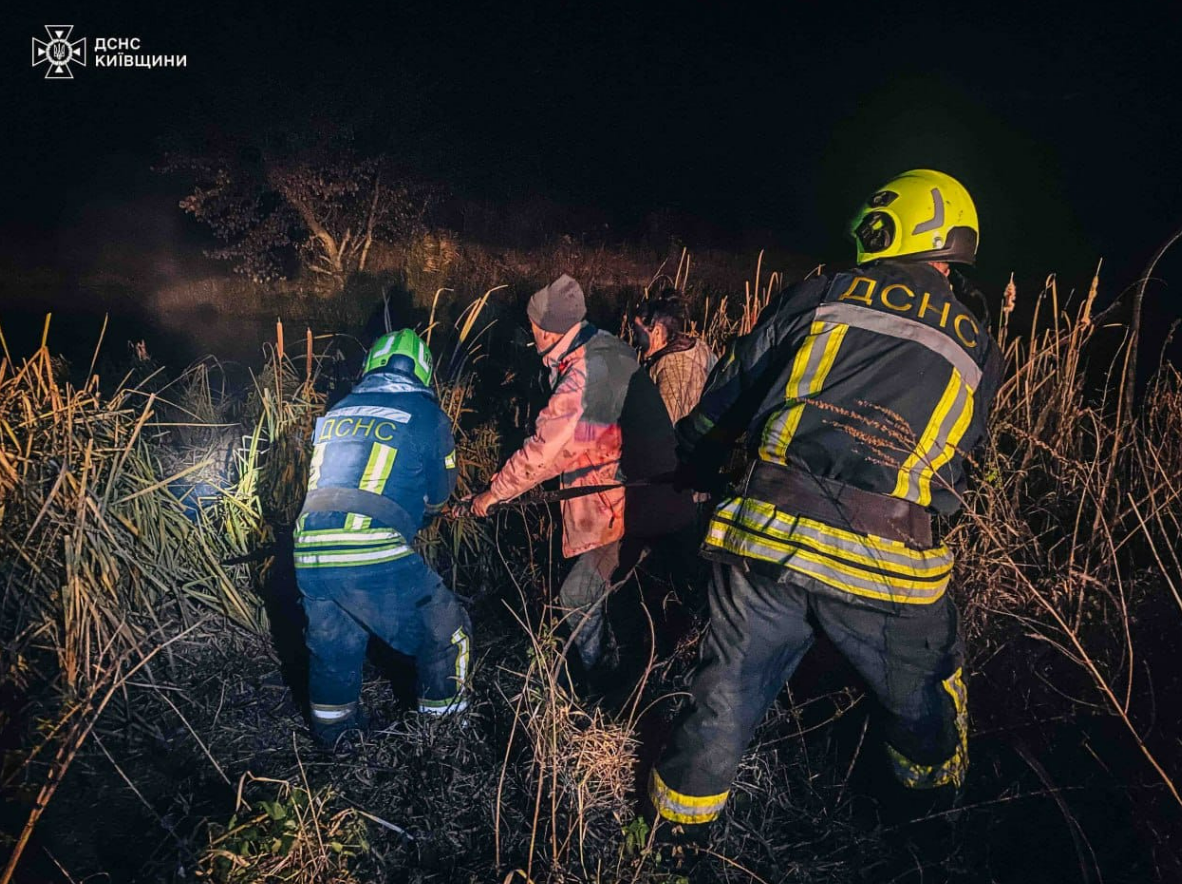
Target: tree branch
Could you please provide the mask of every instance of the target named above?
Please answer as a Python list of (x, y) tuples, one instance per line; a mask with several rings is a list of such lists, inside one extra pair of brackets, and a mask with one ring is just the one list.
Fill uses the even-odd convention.
[(364, 271), (369, 251), (373, 241), (373, 231), (380, 191), (380, 181), (381, 175), (380, 170), (375, 178), (373, 196), (367, 221), (364, 243), (358, 265), (358, 271)]
[(268, 177), (273, 185), (296, 210), (303, 222), (322, 245), (329, 263), (338, 274), (342, 271), (340, 249), (335, 239), (319, 221), (307, 202), (298, 197), (282, 178), (276, 174), (268, 172)]

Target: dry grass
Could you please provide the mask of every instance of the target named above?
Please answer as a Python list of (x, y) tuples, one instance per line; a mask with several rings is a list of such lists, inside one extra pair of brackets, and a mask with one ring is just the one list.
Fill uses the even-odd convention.
[[(360, 880), (349, 869), (350, 860), (368, 850), (367, 829), (364, 814), (351, 806), (335, 811), (330, 806), (337, 796), (330, 786), (313, 791), (304, 776), (300, 785), (245, 773), (239, 781), (236, 812), (225, 826), (211, 825), (209, 847), (200, 861), (196, 878), (227, 884), (282, 880), (302, 884), (354, 884)], [(251, 785), (262, 784), (275, 788), (272, 800), (256, 799), (251, 804), (242, 796), (248, 781)]]
[[(1137, 417), (1132, 403), (1123, 401), (1124, 378), (1120, 376), (1098, 397), (1089, 390), (1087, 356), (1098, 330), (1089, 318), (1097, 284), (1072, 316), (1062, 311), (1054, 279), (1039, 297), (1034, 325), (1027, 340), (1007, 340), (1006, 314), (1000, 331), (1008, 363), (1007, 378), (995, 402), (991, 444), (981, 459), (980, 479), (967, 501), (966, 516), (949, 535), (958, 552), (958, 578), (965, 589), (970, 634), (986, 643), (998, 640), (997, 616), (1013, 620), (1024, 634), (1053, 648), (1086, 676), (1092, 690), (1071, 698), (1076, 704), (1116, 716), (1172, 798), (1182, 805), (1174, 780), (1178, 774), (1145, 739), (1134, 702), (1152, 695), (1151, 671), (1140, 665), (1133, 629), (1137, 609), (1146, 597), (1175, 590), (1179, 584), (1178, 560), (1169, 556), (1182, 508), (1182, 489), (1178, 482), (1179, 437), (1168, 435), (1177, 423), (1176, 370), (1164, 366)], [(1114, 390), (1116, 402), (1102, 394)]]
[[(513, 719), (499, 781), (496, 814), (496, 869), (502, 869), (502, 840), (513, 840), (502, 833), (507, 778), (518, 778), (511, 791), (518, 793), (533, 786), (528, 819), (529, 842), (525, 867), (516, 871), (526, 880), (535, 880), (535, 864), (548, 870), (546, 880), (560, 880), (570, 874), (577, 880), (594, 879), (622, 831), (622, 824), (634, 815), (629, 799), (637, 748), (635, 708), (620, 720), (609, 719), (600, 708), (583, 709), (562, 685), (569, 683), (565, 669), (570, 640), (561, 638), (558, 630), (563, 613), (549, 605), (540, 606), (538, 623), (517, 619), (529, 644), (528, 666), (523, 673), (510, 673), (519, 688), (515, 695), (503, 697), (513, 710)], [(510, 762), (517, 751), (529, 759), (528, 768)], [(523, 609), (530, 610), (525, 587), (519, 584)], [(524, 739), (524, 750), (517, 744)]]
[[(263, 548), (298, 509), (311, 424), (324, 407), (328, 339), (302, 335), (293, 347), (279, 331), (243, 402), (228, 406), (217, 367), (206, 363), (167, 385), (147, 367), (105, 393), (96, 378), (74, 388), (45, 345), (18, 366), (7, 356), (0, 365), (0, 542), (6, 547), (2, 680), (49, 722), (5, 776), (38, 798), (4, 878), (10, 877), (44, 808), (112, 701), (130, 718), (181, 721), (169, 751), (187, 751), (212, 782), (240, 781), (235, 815), (226, 826), (210, 823), (198, 862), (209, 880), (349, 881), (398, 874), (421, 880), (669, 881), (635, 816), (633, 791), (645, 717), (668, 718), (668, 697), (684, 684), (685, 661), (644, 668), (641, 684), (619, 712), (574, 703), (561, 687), (561, 613), (545, 601), (560, 575), (551, 517), (543, 511), (440, 522), (420, 538), (420, 547), (461, 594), (479, 598), (474, 704), (464, 723), (423, 721), (402, 711), (381, 681), (367, 681), (366, 697), (385, 719), (354, 760), (312, 763), (295, 707), (262, 713), (261, 687), (227, 700), (233, 670), (199, 656), (224, 645), (228, 657), (271, 667), (258, 636), (268, 626), (256, 587), (275, 573), (267, 555), (249, 566), (219, 563)], [(1167, 656), (1144, 642), (1143, 611), (1153, 611), (1154, 627), (1175, 636), (1182, 607), (1182, 571), (1176, 541), (1182, 516), (1182, 375), (1164, 366), (1137, 407), (1123, 392), (1121, 350), (1107, 375), (1097, 355), (1120, 330), (1099, 326), (1092, 315), (1097, 286), (1068, 312), (1052, 280), (1040, 297), (1029, 332), (1017, 336), (1008, 309), (998, 330), (1008, 362), (987, 448), (978, 454), (964, 514), (943, 527), (958, 556), (955, 587), (977, 672), (1009, 659), (1017, 687), (1011, 710), (974, 710), (997, 726), (1034, 712), (1024, 691), (1042, 690), (1056, 717), (1113, 719), (1126, 741), (1103, 747), (1153, 780), (1151, 794), (1177, 807), (1176, 732), (1154, 717), (1153, 700)], [(743, 764), (714, 849), (714, 880), (840, 881), (901, 859), (897, 838), (854, 825), (855, 767), (865, 752), (860, 737), (852, 750), (832, 735), (868, 705), (848, 686), (801, 703), (780, 702), (768, 716)], [(461, 465), (460, 493), (478, 488), (500, 462), (506, 446), (477, 382), (490, 339), (482, 316), (498, 292), (490, 291), (459, 313), (453, 330), (432, 320), (441, 403), (454, 422)], [(703, 304), (699, 330), (716, 349), (751, 325), (783, 281), (757, 261), (752, 281), (732, 301), (694, 288), (686, 251), (672, 280)], [(198, 478), (218, 488), (212, 503), (188, 514), (169, 489), (170, 480)], [(990, 820), (1025, 797), (1002, 783), (965, 812)], [(115, 731), (103, 734), (103, 752), (133, 790), (141, 774), (120, 757)], [(1042, 772), (1037, 789), (1055, 796), (1054, 814), (1071, 819), (1074, 796)], [(1075, 841), (1084, 880), (1098, 862)], [(144, 739), (145, 725), (121, 732), (128, 745)], [(271, 747), (266, 756), (238, 747), (254, 742)], [(1046, 761), (1028, 753), (1032, 772)]]
[(224, 453), (224, 414), (214, 401), (208, 365), (200, 365), (171, 384), (155, 383), (160, 373), (140, 364), (108, 393), (92, 373), (79, 388), (69, 380), (67, 366), (50, 356), (48, 316), (40, 348), (17, 366), (6, 351), (0, 367), (0, 538), (6, 550), (1, 605), (3, 620), (4, 686), (24, 702), (48, 703), (51, 726), (42, 730), (8, 781), (21, 777), (27, 786), (41, 778), (43, 799), (36, 805), (2, 880), (7, 882), (42, 811), (108, 703), (129, 678), (201, 617), (212, 613), (251, 631), (267, 627), (261, 600), (252, 590), (251, 567), (222, 563), (256, 547), (267, 537), (265, 493), (285, 486), (299, 467), (289, 427), (305, 414), (284, 394), (282, 409), (268, 408), (271, 380), (264, 372), (259, 423), (237, 452), (236, 478), (223, 480), (212, 505), (177, 498), (177, 486), (209, 474), (215, 455), (192, 458), (193, 450)]
[(159, 447), (167, 431), (158, 418), (168, 408), (165, 396), (121, 384), (110, 394), (101, 393), (96, 376), (78, 388), (64, 378), (65, 367), (54, 360), (45, 345), (18, 367), (6, 359), (0, 363), (0, 430), (5, 442), (0, 457), (1, 540), (7, 549), (3, 600), (9, 636), (23, 636), (7, 650), (19, 657), (35, 656), (31, 648), (51, 649), (65, 686), (72, 691), (95, 680), (95, 668), (108, 654), (139, 646), (143, 633), (138, 617), (157, 622), (170, 610), (188, 620), (194, 603), (210, 607), (243, 624), (252, 624), (252, 605), (239, 582), (219, 563), (227, 551), (219, 538), (197, 530), (168, 486), (206, 465), (204, 461), (169, 475), (162, 469)]

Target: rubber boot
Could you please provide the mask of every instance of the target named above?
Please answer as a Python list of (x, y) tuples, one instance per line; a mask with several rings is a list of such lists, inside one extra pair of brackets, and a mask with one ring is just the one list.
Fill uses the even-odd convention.
[(356, 747), (356, 743), (368, 729), (369, 717), (359, 705), (357, 712), (346, 720), (329, 724), (312, 726), (312, 735), (319, 749), (337, 755), (351, 755)]

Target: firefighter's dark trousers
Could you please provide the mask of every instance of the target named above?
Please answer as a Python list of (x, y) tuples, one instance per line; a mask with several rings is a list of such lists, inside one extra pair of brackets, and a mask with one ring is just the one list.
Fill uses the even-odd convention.
[(356, 724), (363, 666), (368, 639), (374, 635), (396, 651), (416, 658), (419, 711), (430, 715), (461, 711), (466, 705), (465, 691), (471, 640), (470, 618), (456, 597), (416, 553), (395, 561), (380, 565), (324, 569), (298, 569), (298, 580), (308, 621), (306, 639), (309, 655), (309, 693), (312, 727), (319, 738), (329, 739)]
[(710, 625), (704, 638), (690, 703), (650, 778), (649, 795), (661, 817), (685, 824), (704, 824), (716, 818), (724, 806), (734, 774), (760, 720), (812, 644), (815, 628), (823, 631), (861, 675), (883, 709), (887, 762), (902, 785), (916, 790), (960, 785), (967, 766), (967, 698), (961, 672), (962, 654), (955, 607), (946, 596), (929, 605), (901, 604), (882, 607), (807, 591), (791, 582), (791, 571), (755, 573), (739, 565), (715, 564), (710, 591)]

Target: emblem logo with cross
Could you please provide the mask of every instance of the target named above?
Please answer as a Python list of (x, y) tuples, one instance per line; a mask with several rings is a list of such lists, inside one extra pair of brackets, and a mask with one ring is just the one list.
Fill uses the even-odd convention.
[(37, 38), (32, 38), (32, 67), (43, 64), (47, 66), (45, 79), (74, 79), (70, 66), (72, 62), (82, 66), (86, 66), (86, 42), (85, 38), (70, 42), (70, 36), (74, 25), (46, 25), (45, 28), (50, 39), (46, 42)]

